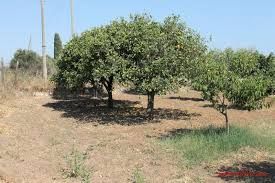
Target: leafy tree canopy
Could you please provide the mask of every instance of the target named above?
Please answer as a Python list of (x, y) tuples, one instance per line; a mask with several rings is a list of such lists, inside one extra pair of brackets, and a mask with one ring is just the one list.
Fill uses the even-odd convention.
[(268, 56), (262, 55), (260, 56), (259, 65), (260, 72), (261, 72), (263, 76), (270, 80), (271, 80), (271, 82), (269, 88), (269, 92), (270, 94), (274, 94), (275, 88), (275, 55), (272, 53), (271, 52)]
[(120, 51), (116, 49), (121, 41), (119, 35), (122, 27), (117, 27), (114, 23), (114, 26), (108, 26), (96, 28), (90, 30), (85, 32), (80, 36), (73, 39), (66, 45), (62, 54), (57, 64), (58, 66), (58, 73), (55, 78), (58, 83), (62, 83), (66, 85), (71, 88), (79, 87), (86, 83), (97, 84), (103, 85), (108, 93), (108, 107), (113, 107), (112, 94), (114, 80), (121, 81), (122, 79), (121, 77), (122, 67), (125, 61), (120, 55)]
[(117, 20), (106, 26), (95, 28), (85, 32), (80, 36), (73, 39), (66, 45), (62, 54), (57, 64), (59, 71), (55, 78), (58, 83), (63, 83), (70, 87), (78, 87), (88, 82), (93, 83), (99, 83), (103, 85), (109, 94), (109, 105), (111, 106), (111, 99), (114, 79), (121, 83), (132, 83), (140, 90), (148, 94), (148, 106), (149, 112), (153, 110), (153, 103), (155, 94), (163, 94), (179, 87), (183, 82), (187, 72), (187, 65), (198, 58), (205, 50), (205, 46), (200, 36), (190, 29), (175, 16), (166, 18), (164, 22), (160, 23), (155, 21), (148, 15), (132, 15), (129, 20), (121, 19)]
[(229, 132), (227, 109), (231, 107), (238, 107), (243, 109), (252, 110), (259, 109), (265, 106), (264, 98), (269, 95), (267, 91), (270, 83), (270, 80), (263, 76), (258, 70), (259, 55), (255, 52), (250, 50), (239, 50), (235, 51), (228, 49), (223, 52), (219, 51), (210, 51), (206, 57), (197, 67), (197, 77), (194, 78), (193, 85), (195, 89), (202, 91), (203, 98), (211, 102), (215, 108), (225, 116), (226, 122), (226, 126)]
[(127, 58), (129, 61), (129, 65), (126, 74), (129, 81), (133, 83), (138, 90), (148, 95), (148, 107), (147, 105), (148, 112), (152, 112), (154, 105), (154, 96), (158, 94), (165, 94), (166, 92), (173, 91), (183, 85), (188, 72), (188, 65), (194, 63), (204, 52), (206, 48), (202, 39), (199, 35), (189, 28), (176, 16), (167, 17), (163, 22), (155, 22), (150, 15), (135, 15), (130, 17), (130, 20), (127, 25), (128, 32), (127, 37), (124, 47), (127, 54)]

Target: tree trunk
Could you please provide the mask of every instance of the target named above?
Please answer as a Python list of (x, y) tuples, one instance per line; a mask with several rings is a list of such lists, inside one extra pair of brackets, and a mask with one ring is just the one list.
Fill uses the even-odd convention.
[(227, 109), (224, 114), (225, 118), (226, 126), (227, 134), (231, 133), (230, 132), (229, 122), (228, 118)]
[(154, 99), (155, 93), (153, 92), (148, 92), (147, 96), (148, 95), (147, 111), (147, 113), (148, 113), (150, 118), (154, 117), (153, 116), (154, 104)]
[(1, 73), (1, 80), (2, 88), (4, 91), (5, 87), (5, 71), (4, 64), (4, 60), (5, 59), (1, 58), (1, 71), (0, 69)]
[(109, 81), (107, 81), (107, 85), (106, 88), (108, 95), (108, 108), (113, 108), (113, 98), (112, 94), (113, 86), (113, 76), (111, 76), (110, 78), (109, 76)]
[(112, 90), (108, 91), (108, 108), (113, 108), (113, 103)]

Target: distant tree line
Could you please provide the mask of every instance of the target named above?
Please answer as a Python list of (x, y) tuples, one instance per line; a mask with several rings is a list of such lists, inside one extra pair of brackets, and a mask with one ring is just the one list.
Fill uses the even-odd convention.
[[(10, 63), (10, 68), (15, 71), (16, 67), (18, 61), (18, 68), (21, 72), (22, 71), (32, 74), (40, 75), (42, 72), (42, 58), (40, 55), (33, 51), (24, 49), (18, 49), (15, 53)], [(47, 65), (49, 69), (48, 72), (50, 74), (54, 73), (55, 68), (54, 59), (49, 56), (47, 56)]]
[[(10, 63), (10, 67), (12, 70), (16, 69), (18, 63), (18, 69), (22, 71), (27, 72), (31, 74), (39, 74), (39, 76), (42, 72), (42, 57), (37, 53), (31, 50), (23, 49), (18, 49), (14, 54), (12, 59)], [(47, 62), (48, 72), (50, 75), (54, 73), (56, 69), (55, 68), (55, 62), (62, 51), (62, 42), (58, 33), (56, 33), (54, 37), (54, 58), (53, 58), (48, 55), (47, 56)]]

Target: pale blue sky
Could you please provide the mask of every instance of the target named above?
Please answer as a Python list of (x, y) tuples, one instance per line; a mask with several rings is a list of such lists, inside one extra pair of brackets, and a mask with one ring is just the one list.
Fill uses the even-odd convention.
[[(202, 0), (112, 0), (75, 0), (75, 20), (77, 33), (80, 33), (89, 28), (107, 23), (115, 18), (123, 16), (126, 17), (131, 13), (149, 13), (159, 20), (171, 14), (179, 14), (187, 24), (207, 38), (211, 35), (213, 36), (212, 47), (221, 48), (229, 47), (238, 48), (243, 47), (256, 48), (265, 53), (275, 52), (275, 0)], [(32, 49), (41, 54), (41, 32), (40, 9), (40, 0), (2, 0), (0, 8), (0, 57), (4, 57), (7, 63), (18, 48), (27, 48), (30, 35), (32, 36)], [(55, 31), (60, 34), (63, 42), (70, 40), (70, 0), (46, 0), (45, 6), (47, 50), (51, 56), (53, 53), (53, 38)]]

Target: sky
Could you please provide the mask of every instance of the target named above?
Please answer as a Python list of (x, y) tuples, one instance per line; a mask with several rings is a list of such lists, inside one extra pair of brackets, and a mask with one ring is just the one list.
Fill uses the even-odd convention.
[[(131, 14), (140, 13), (149, 13), (157, 20), (161, 21), (167, 16), (174, 14), (179, 15), (186, 24), (202, 35), (206, 40), (212, 35), (212, 41), (209, 46), (213, 48), (223, 49), (227, 47), (238, 48), (250, 48), (257, 49), (266, 54), (270, 52), (275, 52), (275, 0), (185, 0), (119, 0), (115, 1), (111, 0), (74, 0), (75, 8), (75, 29), (78, 34), (90, 28), (106, 24), (115, 19), (121, 17), (127, 17)], [(6, 63), (8, 63), (16, 50), (20, 48), (27, 49), (29, 44), (30, 36), (32, 41), (31, 48), (35, 51), (41, 54), (41, 31), (40, 0), (2, 0), (0, 7), (0, 57), (4, 58)], [(53, 42), (55, 32), (59, 33), (64, 44), (69, 41), (71, 36), (70, 23), (70, 0), (45, 0), (46, 41), (48, 54), (53, 56)]]

